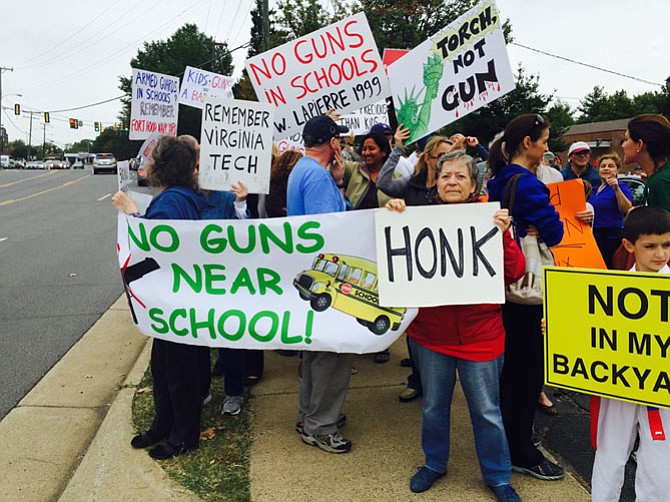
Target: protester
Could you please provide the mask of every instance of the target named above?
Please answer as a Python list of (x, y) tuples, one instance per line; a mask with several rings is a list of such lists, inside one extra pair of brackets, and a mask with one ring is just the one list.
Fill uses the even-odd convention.
[(632, 190), (624, 183), (620, 183), (617, 176), (621, 165), (621, 160), (617, 154), (613, 152), (601, 156), (599, 160), (599, 172), (601, 183), (592, 193), (588, 201), (594, 207), (595, 213), (593, 224), (593, 233), (598, 247), (608, 269), (613, 269), (612, 261), (614, 253), (621, 243), (623, 234), (623, 219), (632, 206)]
[[(152, 458), (163, 460), (198, 448), (202, 402), (200, 375), (200, 347), (166, 341), (155, 337), (152, 344), (151, 365), (155, 411), (152, 425), (132, 438), (131, 444), (135, 449), (157, 445), (148, 452)], [(198, 220), (205, 207), (205, 198), (198, 190), (195, 151), (184, 142), (169, 136), (162, 136), (153, 151), (153, 163), (148, 166), (149, 180), (160, 188), (160, 193), (154, 197), (147, 209), (144, 217), (148, 219), (165, 219)], [(112, 202), (116, 208), (134, 216), (139, 216), (135, 204), (129, 196), (121, 191), (112, 197)]]
[[(499, 378), (502, 370), (505, 332), (503, 328), (501, 306), (497, 304), (453, 305), (421, 309), (407, 330), (413, 357), (421, 371), (424, 395), (422, 427), (422, 445), (427, 463), (411, 478), (410, 491), (417, 493), (428, 490), (436, 480), (446, 474), (450, 448), (450, 410), (457, 371), (469, 408), (480, 467), (485, 483), (496, 495), (499, 501), (521, 501), (510, 484), (511, 469), (508, 446), (500, 410), (499, 391)], [(461, 150), (441, 155), (438, 162), (437, 191), (430, 204), (454, 204), (479, 201), (476, 190), (477, 168), (473, 159)], [(517, 281), (525, 273), (525, 260), (521, 251), (509, 233), (510, 218), (507, 208), (495, 211), (493, 221), (503, 233), (504, 263), (504, 275), (507, 282)], [(395, 199), (386, 204), (387, 209), (403, 212), (406, 206), (402, 199)]]
[[(505, 363), (501, 379), (501, 408), (509, 445), (513, 469), (544, 480), (560, 479), (564, 474), (563, 468), (548, 460), (534, 445), (531, 439), (535, 411), (543, 382), (543, 348), (541, 331), (542, 305), (526, 305), (508, 301), (503, 308), (503, 320), (507, 335), (505, 341)], [(509, 208), (516, 227), (517, 234), (522, 237), (531, 232), (537, 235), (549, 246), (557, 245), (563, 237), (563, 224), (549, 199), (549, 190), (535, 175), (544, 153), (548, 151), (549, 123), (539, 114), (526, 114), (515, 117), (506, 127), (503, 135), (492, 144), (489, 160), (490, 179), (488, 183), (489, 201), (502, 201), (505, 189), (513, 176), (519, 175), (514, 206)]]
[(274, 160), (271, 168), (270, 189), (265, 205), (267, 213), (269, 217), (284, 217), (287, 215), (286, 202), (286, 191), (289, 175), (291, 171), (297, 162), (303, 155), (299, 152), (291, 150), (287, 150)]
[[(626, 464), (639, 435), (635, 481), (636, 501), (659, 501), (668, 500), (670, 496), (670, 477), (667, 472), (670, 461), (670, 438), (666, 437), (670, 430), (670, 410), (649, 407), (609, 398), (600, 398), (599, 406), (591, 408), (592, 420), (597, 421), (596, 452), (592, 477), (592, 501), (597, 502), (614, 502), (619, 500)], [(630, 212), (624, 221), (623, 242), (627, 250), (634, 255), (635, 265), (631, 268), (631, 272), (656, 273), (670, 273), (667, 263), (670, 258), (670, 213), (659, 207), (643, 207)]]
[(355, 150), (354, 145), (355, 137), (353, 131), (349, 135), (343, 136), (340, 138), (342, 153), (343, 160), (353, 162), (362, 162), (362, 159), (359, 153)]
[(588, 180), (594, 188), (600, 184), (600, 179), (597, 170), (590, 165), (590, 148), (586, 142), (579, 141), (570, 145), (568, 153), (569, 161), (567, 167), (561, 171), (563, 178), (567, 181), (572, 179), (581, 178)]
[[(390, 149), (392, 149), (394, 144), (394, 133), (389, 125), (381, 123), (377, 123), (370, 128), (370, 133), (377, 133), (383, 135), (388, 141)], [(398, 158), (397, 169), (402, 175), (402, 177), (409, 178), (412, 174), (414, 170), (414, 164), (407, 158), (403, 156)]]
[(654, 114), (644, 114), (633, 118), (629, 122), (622, 147), (624, 155), (624, 164), (638, 163), (647, 177), (645, 196), (647, 205), (662, 207), (670, 212), (670, 122), (665, 116)]
[(484, 146), (480, 144), (477, 138), (473, 136), (466, 136), (461, 133), (455, 133), (450, 138), (453, 144), (453, 150), (461, 149), (466, 150), (468, 146), (474, 150), (474, 157), (478, 157), (484, 161), (488, 160), (489, 152)]
[[(351, 450), (352, 443), (340, 434), (337, 423), (346, 397), (354, 355), (329, 352), (305, 351), (303, 355), (302, 377), (300, 387), (297, 429), (303, 442), (331, 453), (345, 453)], [(344, 175), (338, 134), (349, 131), (345, 126), (339, 126), (329, 117), (322, 115), (308, 120), (303, 129), (303, 138), (305, 146), (305, 156), (298, 161), (289, 176), (287, 191), (287, 212), (288, 216), (340, 212), (345, 210), (344, 200), (334, 178), (340, 183)]]

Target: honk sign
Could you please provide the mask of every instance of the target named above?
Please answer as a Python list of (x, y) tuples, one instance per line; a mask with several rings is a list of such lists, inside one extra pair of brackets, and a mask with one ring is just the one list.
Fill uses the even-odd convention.
[(670, 275), (547, 267), (544, 271), (546, 332), (545, 337), (545, 364), (547, 384), (576, 391), (650, 406), (670, 408), (670, 331), (669, 327)]

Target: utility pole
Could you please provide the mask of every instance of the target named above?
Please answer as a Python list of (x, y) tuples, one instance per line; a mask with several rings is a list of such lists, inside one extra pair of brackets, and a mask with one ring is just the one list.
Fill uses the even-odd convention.
[(263, 47), (263, 52), (268, 51), (269, 47), (269, 0), (262, 0), (262, 19), (263, 35), (262, 39)]
[(0, 67), (0, 154), (4, 154), (5, 145), (4, 144), (4, 137), (2, 134), (2, 73), (5, 71), (13, 71), (13, 68), (4, 67)]
[(28, 160), (30, 160), (31, 143), (32, 139), (32, 125), (33, 117), (33, 113), (31, 110), (30, 115), (30, 120), (29, 137), (28, 156)]
[(46, 123), (44, 123), (43, 126), (43, 161), (44, 159), (44, 154), (46, 147)]

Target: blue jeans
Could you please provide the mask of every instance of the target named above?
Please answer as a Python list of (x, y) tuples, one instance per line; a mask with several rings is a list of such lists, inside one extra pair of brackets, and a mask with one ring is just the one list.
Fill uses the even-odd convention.
[(461, 383), (468, 405), (481, 472), (487, 485), (496, 486), (510, 482), (511, 465), (507, 440), (500, 410), (499, 393), (499, 379), (503, 364), (503, 355), (492, 361), (482, 362), (470, 361), (439, 353), (422, 346), (412, 339), (410, 345), (413, 357), (420, 370), (423, 392), (422, 447), (426, 457), (426, 466), (433, 471), (443, 473), (447, 471), (450, 448), (450, 409), (456, 378), (457, 368)]

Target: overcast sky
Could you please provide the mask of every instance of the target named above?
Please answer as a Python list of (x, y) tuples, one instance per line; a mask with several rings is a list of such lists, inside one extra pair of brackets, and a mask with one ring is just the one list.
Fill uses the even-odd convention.
[[(51, 124), (46, 126), (46, 139), (61, 146), (82, 139), (95, 137), (93, 122), (114, 123), (121, 107), (119, 100), (74, 111), (57, 111), (85, 106), (119, 97), (118, 75), (130, 75), (130, 62), (145, 41), (165, 40), (186, 22), (196, 23), (201, 30), (220, 41), (226, 41), (231, 49), (246, 43), (249, 38), (253, 0), (150, 0), (139, 4), (134, 0), (119, 0), (112, 2), (72, 0), (31, 0), (14, 2), (2, 9), (3, 28), (0, 37), (0, 66), (14, 69), (2, 72), (2, 125), (7, 128), (10, 141), (17, 139), (29, 140), (30, 118), (26, 111), (51, 111)], [(670, 0), (646, 0), (635, 2), (620, 0), (542, 0), (531, 2), (516, 0), (497, 0), (502, 17), (511, 21), (515, 43), (661, 85), (670, 74), (670, 38), (667, 24), (670, 17)], [(608, 93), (624, 89), (631, 95), (657, 90), (658, 86), (590, 68), (542, 54), (511, 44), (507, 49), (514, 69), (520, 62), (529, 73), (540, 75), (540, 91), (556, 96), (575, 108), (581, 99), (597, 85), (603, 86)], [(42, 114), (33, 114), (32, 144), (40, 144), (44, 135)], [(235, 78), (240, 76), (247, 49), (235, 50)], [(68, 117), (76, 117), (84, 122), (84, 128), (69, 130)], [(13, 103), (22, 105), (23, 116), (13, 115)]]

